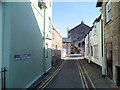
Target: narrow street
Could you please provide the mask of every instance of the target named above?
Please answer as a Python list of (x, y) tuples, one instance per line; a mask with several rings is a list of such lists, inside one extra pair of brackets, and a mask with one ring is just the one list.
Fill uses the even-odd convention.
[(80, 78), (77, 64), (77, 60), (73, 60), (69, 59), (70, 60), (66, 60), (64, 63), (64, 65), (61, 70), (58, 74), (59, 75), (55, 75), (57, 76), (45, 87), (48, 88), (82, 88), (83, 86), (82, 85), (81, 78)]
[(87, 0), (26, 0), (0, 0), (0, 90), (13, 89), (41, 89), (65, 89), (63, 88), (72, 89), (82, 89), (86, 90), (91, 89), (100, 89), (104, 88), (113, 89), (120, 89), (120, 36), (120, 0), (93, 0), (95, 1)]
[[(87, 62), (85, 62), (85, 60), (79, 55), (69, 55), (71, 56), (67, 56), (65, 60), (63, 60), (63, 61), (59, 68), (58, 69), (60, 70), (56, 70), (56, 72), (52, 74), (52, 79), (48, 80), (48, 82), (42, 86), (39, 86), (39, 88), (87, 88), (85, 89), (92, 88), (107, 88), (112, 87), (109, 85), (112, 85), (112, 82), (111, 82), (107, 79), (104, 77), (102, 77), (100, 73), (101, 73), (99, 69), (101, 68), (94, 65), (91, 66), (93, 67), (88, 66)], [(91, 76), (89, 73), (90, 71), (92, 74)], [(91, 71), (92, 70), (94, 71)]]

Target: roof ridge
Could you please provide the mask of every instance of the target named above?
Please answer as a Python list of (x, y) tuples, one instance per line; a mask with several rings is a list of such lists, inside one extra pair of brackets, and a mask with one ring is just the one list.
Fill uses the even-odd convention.
[(91, 27), (86, 24), (81, 22), (80, 24), (76, 26), (69, 30), (69, 31), (73, 30), (78, 27), (82, 25), (84, 25), (90, 28)]

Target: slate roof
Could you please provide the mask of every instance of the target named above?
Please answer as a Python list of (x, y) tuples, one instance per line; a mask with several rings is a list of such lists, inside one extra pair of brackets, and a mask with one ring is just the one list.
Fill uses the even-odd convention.
[(80, 24), (68, 31), (68, 35), (70, 35), (67, 37), (71, 37), (71, 42), (75, 41), (79, 41), (83, 39), (86, 34), (87, 34), (90, 29), (91, 28), (82, 21)]
[(80, 24), (68, 31), (71, 32), (71, 31), (76, 29), (79, 28), (79, 30), (80, 30), (86, 27), (87, 28), (91, 28), (82, 21)]

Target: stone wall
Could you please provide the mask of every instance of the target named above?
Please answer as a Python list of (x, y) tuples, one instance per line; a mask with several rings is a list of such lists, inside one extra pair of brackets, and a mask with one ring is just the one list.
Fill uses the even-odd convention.
[(52, 28), (53, 31), (51, 32), (53, 33), (52, 38), (52, 65), (55, 66), (59, 61), (60, 59), (61, 61), (61, 57), (62, 45), (62, 38), (60, 34), (58, 32), (54, 26)]
[[(113, 64), (112, 62), (113, 68), (112, 66), (113, 70), (113, 80), (116, 84), (117, 78), (117, 73), (116, 66), (119, 66), (120, 68), (120, 47), (119, 49), (120, 43), (120, 24), (119, 26), (120, 22), (120, 2), (111, 2), (112, 18), (110, 22), (106, 23), (106, 14), (105, 10), (106, 12), (105, 8), (106, 2), (103, 2), (102, 7), (102, 11), (104, 19), (104, 33), (105, 39), (104, 37), (105, 43), (105, 48), (104, 46), (105, 50), (105, 61), (107, 58), (107, 51), (106, 47), (107, 48), (106, 44), (108, 43), (112, 43), (112, 60)], [(106, 68), (107, 66), (107, 61), (106, 63)]]

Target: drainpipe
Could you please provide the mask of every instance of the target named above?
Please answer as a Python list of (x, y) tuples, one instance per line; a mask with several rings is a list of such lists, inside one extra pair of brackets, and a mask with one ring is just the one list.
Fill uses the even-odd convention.
[(101, 18), (101, 36), (102, 40), (101, 38), (102, 48), (102, 76), (106, 76), (106, 69), (105, 65), (104, 52), (104, 31), (103, 20)]
[[(91, 60), (90, 59), (90, 37), (88, 32), (88, 60), (89, 58), (88, 62), (90, 65)], [(90, 31), (89, 30), (89, 32), (90, 32)]]
[(39, 0), (39, 5), (40, 9), (43, 9), (44, 13), (43, 19), (44, 17), (43, 22), (43, 58), (44, 56), (43, 61), (43, 70), (45, 74), (46, 72), (46, 63), (45, 50), (45, 44), (46, 46), (45, 41), (46, 38), (45, 33), (45, 28), (46, 30), (45, 25), (46, 21), (45, 23), (46, 11), (46, 7), (47, 9), (46, 4), (43, 0)]
[(46, 18), (46, 7), (47, 9), (46, 5), (43, 6), (44, 14), (44, 22), (43, 20), (44, 24), (43, 23), (44, 27), (43, 25), (44, 33), (44, 75), (46, 72), (46, 58), (45, 53), (45, 49), (46, 41), (45, 43), (46, 37), (46, 32), (45, 34), (46, 30), (45, 31), (46, 28), (45, 27), (46, 23), (45, 25), (46, 21), (45, 22)]
[(44, 25), (43, 27), (44, 31), (44, 36), (43, 37), (44, 41), (43, 46), (44, 44), (43, 48), (44, 50), (43, 49), (44, 57), (44, 74), (46, 71), (46, 63), (45, 59), (46, 61), (45, 54), (45, 37), (46, 39), (45, 32), (45, 15), (46, 17), (45, 13), (46, 9), (44, 8), (43, 7), (44, 13), (44, 19), (43, 24), (44, 22), (43, 26)]

